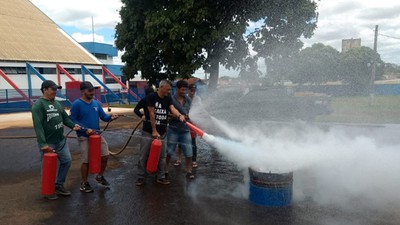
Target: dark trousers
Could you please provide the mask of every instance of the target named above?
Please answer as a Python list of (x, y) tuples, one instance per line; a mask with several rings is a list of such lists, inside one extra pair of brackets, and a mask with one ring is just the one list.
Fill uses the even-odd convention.
[(192, 138), (192, 148), (193, 152), (192, 161), (195, 162), (197, 161), (197, 150), (196, 137), (194, 138)]

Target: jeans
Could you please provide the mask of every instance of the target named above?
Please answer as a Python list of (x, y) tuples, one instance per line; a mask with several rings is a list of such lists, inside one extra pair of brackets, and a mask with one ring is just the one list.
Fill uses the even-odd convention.
[[(150, 152), (151, 144), (153, 140), (152, 134), (148, 133), (149, 132), (142, 131), (142, 134), (140, 144), (140, 155), (138, 165), (138, 178), (144, 178), (147, 174), (146, 168), (147, 166), (148, 157)], [(157, 178), (160, 179), (165, 178), (166, 160), (166, 152), (167, 144), (165, 140), (165, 138), (161, 138), (162, 146), (159, 160), (158, 165)]]
[(168, 128), (167, 133), (167, 154), (170, 155), (175, 155), (175, 151), (177, 147), (178, 143), (180, 147), (185, 158), (192, 158), (193, 154), (192, 144), (191, 140), (190, 131), (184, 132), (175, 131), (174, 129)]
[[(71, 163), (72, 160), (70, 152), (67, 141), (65, 138), (62, 141), (56, 144), (50, 144), (48, 145), (56, 151), (59, 162), (59, 164), (57, 176), (55, 186), (58, 187), (62, 186), (65, 182)], [(40, 150), (41, 156), (41, 160), (43, 163), (43, 158), (44, 154), (42, 150)]]

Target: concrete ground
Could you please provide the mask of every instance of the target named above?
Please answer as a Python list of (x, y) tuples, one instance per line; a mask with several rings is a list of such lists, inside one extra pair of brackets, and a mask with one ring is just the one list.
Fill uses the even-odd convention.
[[(76, 139), (69, 139), (68, 143), (73, 157), (73, 163), (65, 186), (73, 192), (71, 197), (61, 197), (55, 201), (44, 200), (40, 195), (40, 161), (35, 139), (28, 137), (34, 135), (29, 114), (13, 114), (11, 115), (0, 115), (0, 138), (8, 136), (27, 136), (21, 139), (0, 139), (0, 224), (165, 224), (264, 224), (285, 225), (289, 224), (304, 225), (320, 224), (335, 225), (341, 224), (384, 225), (400, 224), (400, 208), (396, 206), (385, 206), (381, 209), (369, 208), (355, 202), (345, 208), (328, 205), (319, 205), (311, 200), (295, 201), (290, 207), (280, 208), (269, 208), (253, 204), (244, 197), (243, 175), (233, 164), (228, 162), (203, 141), (199, 139), (199, 168), (195, 170), (196, 178), (193, 182), (186, 180), (183, 168), (171, 168), (171, 186), (156, 185), (154, 177), (149, 177), (143, 187), (135, 187), (138, 155), (138, 138), (134, 138), (126, 150), (120, 156), (110, 157), (109, 166), (106, 176), (111, 184), (110, 189), (95, 185), (93, 178), (91, 182), (95, 189), (94, 193), (84, 194), (79, 191), (80, 176), (79, 171), (80, 162)], [(118, 150), (124, 143), (137, 121), (128, 110), (117, 113), (130, 113), (131, 117), (123, 117), (110, 125), (109, 131), (103, 134), (108, 141), (112, 151)], [(391, 128), (383, 132), (392, 133)]]

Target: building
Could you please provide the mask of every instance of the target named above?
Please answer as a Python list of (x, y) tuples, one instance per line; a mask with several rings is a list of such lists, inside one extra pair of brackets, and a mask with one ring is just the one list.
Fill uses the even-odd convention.
[[(98, 43), (85, 43), (79, 44), (65, 32), (47, 16), (28, 0), (0, 0), (0, 41), (1, 45), (0, 52), (0, 100), (1, 108), (6, 108), (7, 104), (20, 101), (24, 101), (29, 104), (24, 108), (29, 108), (33, 101), (41, 95), (40, 88), (43, 79), (47, 79), (52, 80), (65, 87), (67, 82), (87, 80), (92, 82), (97, 86), (101, 86), (102, 93), (106, 92), (110, 95), (112, 95), (114, 100), (120, 101), (120, 99), (114, 90), (119, 90), (126, 87), (123, 82), (119, 83), (121, 79), (121, 71), (110, 63), (112, 59), (117, 53), (116, 49), (109, 45)], [(64, 88), (58, 96), (68, 102)], [(112, 75), (111, 71), (118, 72), (119, 78)], [(110, 77), (114, 81), (112, 85), (110, 80), (106, 79), (105, 77)], [(105, 85), (108, 80), (110, 84)]]
[[(81, 45), (89, 52), (94, 56), (103, 64), (107, 67), (110, 72), (116, 76), (121, 82), (126, 83), (126, 80), (122, 73), (122, 65), (118, 65), (114, 64), (114, 57), (118, 57), (118, 52), (117, 48), (110, 44), (101, 43), (95, 42), (80, 42)], [(105, 77), (104, 83), (109, 84), (115, 84), (117, 83), (113, 78), (109, 77)], [(115, 88), (119, 88), (118, 86)]]
[(359, 39), (343, 39), (342, 42), (342, 52), (347, 52), (349, 49), (361, 47), (361, 38), (357, 38)]

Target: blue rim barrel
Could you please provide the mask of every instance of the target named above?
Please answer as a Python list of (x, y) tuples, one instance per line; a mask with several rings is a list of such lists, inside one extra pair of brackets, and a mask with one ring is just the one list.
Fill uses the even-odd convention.
[(268, 173), (256, 171), (256, 170), (249, 168), (250, 180), (250, 189), (249, 200), (254, 203), (260, 205), (270, 207), (281, 207), (290, 206), (292, 201), (293, 189), (293, 172), (287, 173), (274, 173), (268, 172)]

